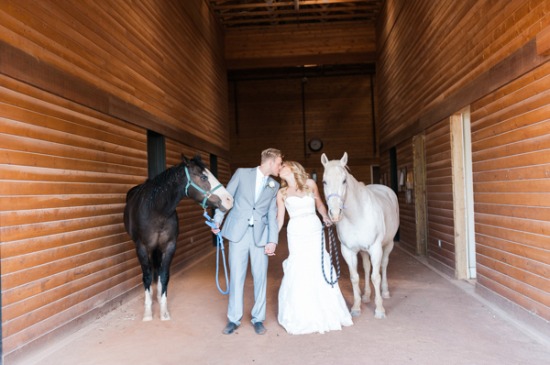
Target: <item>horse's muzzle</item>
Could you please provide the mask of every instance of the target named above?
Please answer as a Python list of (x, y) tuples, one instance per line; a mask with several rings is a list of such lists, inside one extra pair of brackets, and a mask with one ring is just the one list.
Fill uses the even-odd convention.
[(339, 222), (343, 217), (343, 213), (341, 209), (336, 209), (338, 210), (329, 210), (328, 215), (332, 222), (335, 223)]
[(220, 198), (220, 200), (218, 204), (218, 209), (223, 212), (227, 212), (229, 210), (233, 207), (233, 199), (230, 195), (225, 197)]

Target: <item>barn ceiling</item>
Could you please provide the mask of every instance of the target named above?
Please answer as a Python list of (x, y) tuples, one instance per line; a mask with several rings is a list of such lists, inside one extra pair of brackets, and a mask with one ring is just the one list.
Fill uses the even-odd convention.
[(271, 26), (275, 27), (279, 25), (348, 22), (375, 23), (384, 0), (280, 0), (210, 0), (210, 4), (226, 29), (230, 29), (257, 26)]

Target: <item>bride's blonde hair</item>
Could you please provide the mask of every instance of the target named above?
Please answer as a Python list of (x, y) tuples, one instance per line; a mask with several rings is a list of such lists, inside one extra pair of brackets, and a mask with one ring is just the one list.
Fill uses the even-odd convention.
[[(284, 161), (284, 165), (289, 167), (294, 176), (297, 186), (297, 191), (303, 191), (307, 193), (311, 193), (310, 188), (306, 183), (309, 177), (303, 166), (299, 163), (295, 161)], [(286, 192), (288, 187), (288, 183), (282, 179), (281, 184), (281, 188), (283, 189), (282, 193), (286, 198)]]

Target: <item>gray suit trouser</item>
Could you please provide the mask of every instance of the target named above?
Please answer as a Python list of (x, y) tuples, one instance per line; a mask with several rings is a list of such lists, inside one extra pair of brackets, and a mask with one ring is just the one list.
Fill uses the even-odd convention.
[(238, 325), (240, 325), (243, 314), (244, 286), (248, 264), (248, 259), (250, 256), (252, 278), (253, 276), (255, 302), (251, 312), (252, 318), (252, 323), (263, 322), (266, 316), (266, 299), (268, 256), (265, 254), (264, 247), (259, 247), (255, 245), (253, 237), (253, 228), (249, 226), (241, 242), (229, 242), (229, 262), (230, 272), (228, 314), (228, 320)]

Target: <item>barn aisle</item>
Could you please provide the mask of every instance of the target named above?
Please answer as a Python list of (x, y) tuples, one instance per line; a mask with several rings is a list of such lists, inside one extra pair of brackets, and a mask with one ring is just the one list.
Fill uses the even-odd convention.
[[(286, 254), (286, 243), (282, 242), (277, 253), (270, 263), (267, 316), (266, 325), (268, 332), (263, 337), (255, 334), (248, 315), (252, 294), (251, 279), (247, 280), (245, 314), (241, 327), (231, 336), (222, 335), (221, 331), (226, 322), (226, 297), (218, 293), (214, 280), (215, 258), (213, 254), (182, 272), (173, 275), (170, 288), (171, 322), (161, 322), (158, 318), (158, 304), (154, 306), (155, 321), (145, 323), (141, 321), (143, 299), (140, 295), (75, 334), (55, 342), (45, 351), (28, 356), (19, 363), (29, 365), (38, 364), (75, 365), (98, 364), (105, 365), (152, 364), (322, 364), (382, 363), (387, 364), (537, 364), (550, 363), (550, 349), (544, 341), (537, 341), (515, 327), (474, 296), (465, 292), (460, 286), (470, 286), (464, 283), (456, 285), (399, 248), (394, 249), (390, 257), (389, 281), (392, 298), (384, 301), (387, 314), (386, 320), (374, 320), (372, 303), (363, 308), (362, 316), (354, 319), (354, 326), (331, 333), (296, 336), (289, 335), (276, 323), (277, 303), (277, 292), (282, 275), (281, 263)], [(346, 265), (342, 262), (342, 279), (340, 285), (349, 306), (352, 293)]]

